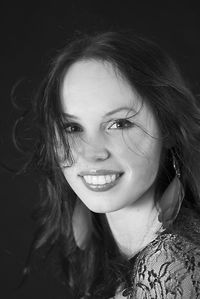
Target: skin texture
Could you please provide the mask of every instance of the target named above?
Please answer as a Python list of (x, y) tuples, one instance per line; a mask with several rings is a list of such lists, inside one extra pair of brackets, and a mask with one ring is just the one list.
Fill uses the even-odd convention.
[[(136, 235), (140, 238), (145, 236), (148, 226), (154, 223), (157, 215), (154, 203), (154, 184), (159, 167), (162, 145), (158, 124), (149, 105), (141, 98), (133, 87), (108, 63), (92, 60), (75, 62), (65, 75), (60, 90), (61, 104), (64, 113), (72, 114), (76, 117), (66, 119), (71, 123), (66, 124), (66, 129), (75, 163), (70, 167), (62, 167), (66, 179), (79, 198), (91, 211), (99, 213), (106, 213), (111, 228), (115, 237), (122, 249), (131, 248), (133, 253), (133, 247), (130, 243), (130, 239), (137, 242)], [(102, 192), (95, 192), (87, 189), (79, 175), (80, 171), (96, 170), (103, 169), (119, 171), (124, 173), (116, 185), (109, 190)], [(106, 114), (120, 107), (129, 107), (110, 115)], [(125, 122), (118, 122), (122, 118)]]

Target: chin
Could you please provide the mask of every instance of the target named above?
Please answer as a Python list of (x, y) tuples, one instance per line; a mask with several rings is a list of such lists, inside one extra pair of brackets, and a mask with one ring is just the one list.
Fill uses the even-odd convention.
[(85, 205), (86, 205), (88, 209), (95, 213), (108, 213), (112, 212), (117, 211), (124, 208), (124, 203), (122, 204), (118, 204), (117, 206), (116, 202), (113, 204), (109, 203), (109, 199), (105, 199), (105, 203), (104, 200), (99, 198), (97, 201), (99, 200), (102, 202), (98, 202), (94, 203), (94, 197), (93, 200), (93, 204), (87, 200), (87, 202), (83, 201)]

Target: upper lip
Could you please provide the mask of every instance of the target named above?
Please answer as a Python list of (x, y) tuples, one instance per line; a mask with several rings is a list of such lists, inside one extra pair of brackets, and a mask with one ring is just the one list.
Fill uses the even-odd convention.
[(122, 174), (122, 172), (113, 170), (99, 169), (98, 170), (94, 170), (82, 171), (79, 173), (79, 176), (94, 175), (92, 176), (105, 175), (120, 174)]

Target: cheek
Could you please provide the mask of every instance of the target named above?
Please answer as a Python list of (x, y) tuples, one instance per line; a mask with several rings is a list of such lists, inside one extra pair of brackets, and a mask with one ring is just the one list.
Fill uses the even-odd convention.
[(77, 175), (77, 173), (75, 173), (75, 168), (76, 167), (72, 166), (68, 168), (65, 168), (63, 171), (63, 175), (64, 173), (65, 178), (71, 187), (74, 189), (74, 186), (75, 188), (77, 184), (77, 180), (79, 177)]
[(141, 176), (141, 181), (144, 177), (151, 176), (155, 177), (155, 173), (157, 173), (160, 161), (161, 150), (162, 146), (159, 140), (152, 137), (148, 135), (144, 132), (140, 132), (138, 131), (131, 135), (131, 134), (124, 136), (124, 141), (120, 145), (118, 153), (118, 156), (123, 163), (128, 168), (130, 172), (134, 172), (136, 176), (137, 174)]
[[(68, 137), (67, 139), (67, 143), (68, 145), (66, 150), (64, 146), (61, 142), (58, 143), (56, 148), (55, 149), (56, 154), (58, 158), (59, 163), (61, 167), (66, 166), (70, 167), (63, 170), (63, 172), (64, 174), (70, 172), (71, 172), (71, 165), (77, 164), (78, 158), (79, 156), (80, 140), (77, 138)], [(73, 165), (72, 168), (74, 168)]]
[[(112, 140), (111, 147), (116, 155), (118, 155), (125, 158), (128, 157), (130, 158), (132, 155), (132, 158), (143, 157), (150, 158), (153, 154), (157, 147), (157, 140), (150, 136), (145, 132), (138, 128), (136, 128), (136, 129), (128, 131), (124, 131), (119, 135), (113, 137)], [(157, 155), (157, 151), (155, 155), (156, 157)]]

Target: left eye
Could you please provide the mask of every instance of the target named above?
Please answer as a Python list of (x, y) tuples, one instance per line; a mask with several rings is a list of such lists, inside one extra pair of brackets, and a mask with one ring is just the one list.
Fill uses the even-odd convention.
[(134, 125), (133, 123), (126, 119), (118, 119), (120, 120), (115, 120), (117, 121), (113, 122), (111, 126), (109, 126), (109, 129), (127, 129), (133, 127)]
[(82, 132), (82, 129), (78, 124), (74, 123), (67, 123), (66, 125), (65, 123), (64, 129), (66, 133), (73, 134)]

